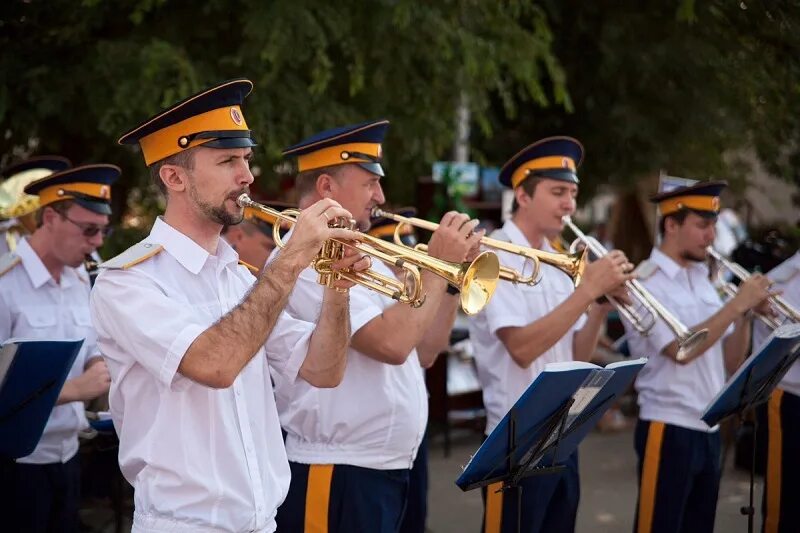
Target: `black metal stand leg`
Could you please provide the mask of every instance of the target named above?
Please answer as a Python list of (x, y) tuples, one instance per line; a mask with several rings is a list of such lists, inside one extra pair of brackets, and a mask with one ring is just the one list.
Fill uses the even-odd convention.
[(741, 514), (747, 516), (748, 522), (748, 533), (754, 533), (754, 518), (755, 514), (754, 497), (755, 473), (757, 452), (757, 418), (755, 418), (756, 413), (753, 412), (754, 417), (752, 422), (745, 422), (742, 415), (742, 423), (744, 427), (751, 427), (753, 437), (752, 448), (752, 453), (750, 469), (749, 492), (749, 502), (747, 506), (743, 506), (739, 509)]

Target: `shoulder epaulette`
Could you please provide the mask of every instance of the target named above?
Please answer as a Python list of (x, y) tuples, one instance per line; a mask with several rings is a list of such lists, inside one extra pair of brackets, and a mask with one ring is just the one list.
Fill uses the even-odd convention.
[(98, 268), (109, 269), (121, 269), (125, 270), (145, 261), (161, 252), (164, 249), (162, 245), (145, 241), (142, 241), (113, 258), (100, 264)]
[(0, 257), (0, 276), (4, 275), (10, 271), (16, 266), (21, 263), (21, 259), (16, 253), (12, 252), (8, 252)]
[(800, 272), (800, 267), (794, 264), (788, 262), (778, 266), (767, 274), (767, 277), (774, 282), (782, 284), (788, 283), (790, 281)]
[(239, 265), (245, 266), (248, 270), (255, 275), (257, 275), (259, 271), (260, 270), (256, 267), (244, 261), (240, 260), (238, 262)]
[(648, 260), (644, 260), (638, 265), (634, 271), (635, 277), (638, 279), (647, 279), (653, 275), (659, 268), (655, 262)]

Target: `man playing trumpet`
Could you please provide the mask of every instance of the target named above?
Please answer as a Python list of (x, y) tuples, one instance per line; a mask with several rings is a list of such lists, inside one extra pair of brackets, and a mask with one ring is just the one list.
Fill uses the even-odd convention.
[[(595, 349), (601, 329), (610, 307), (596, 302), (602, 295), (616, 291), (629, 279), (632, 266), (621, 251), (614, 251), (586, 266), (581, 283), (576, 290), (571, 278), (553, 266), (542, 264), (540, 283), (536, 286), (500, 284), (485, 311), (470, 320), (470, 336), (475, 348), (477, 368), (487, 411), (487, 435), (491, 432), (547, 363), (576, 360), (587, 361)], [(554, 252), (549, 240), (558, 237), (564, 226), (562, 218), (575, 212), (578, 189), (576, 170), (582, 160), (583, 148), (577, 140), (567, 137), (554, 137), (541, 140), (520, 151), (502, 167), (499, 178), (502, 184), (514, 190), (513, 216), (491, 237), (525, 247)], [(560, 474), (528, 478), (522, 481), (522, 532), (553, 531), (566, 532), (574, 530), (579, 496), (577, 452), (567, 460), (566, 470)], [(516, 532), (517, 496), (514, 492), (497, 492), (497, 485), (490, 485), (485, 493), (484, 532)], [(522, 271), (528, 268), (523, 257), (499, 251), (502, 265)]]
[[(794, 362), (772, 394), (766, 407), (767, 413), (768, 441), (765, 447), (768, 451), (762, 508), (764, 520), (762, 531), (766, 533), (787, 533), (800, 531), (800, 512), (797, 480), (800, 476), (800, 456), (796, 453), (800, 446), (800, 362)], [(800, 250), (766, 274), (774, 283), (773, 290), (780, 292), (783, 299), (796, 309), (800, 307)], [(753, 339), (754, 348), (760, 347), (772, 331), (763, 321), (755, 321)], [(782, 317), (778, 313), (775, 318), (778, 323), (782, 323)]]
[[(167, 196), (167, 207), (145, 240), (105, 264), (92, 293), (92, 313), (101, 349), (111, 372), (110, 408), (119, 439), (120, 470), (136, 491), (133, 531), (195, 532), (200, 531), (275, 531), (275, 514), (288, 489), (290, 476), (277, 415), (271, 379), (278, 385), (301, 378), (312, 386), (333, 387), (341, 380), (349, 334), (348, 282), (340, 280), (331, 288), (321, 288), (319, 313), (307, 322), (284, 313), (285, 302), (300, 272), (316, 257), (323, 243), (333, 238), (350, 239), (358, 235), (347, 229), (329, 227), (329, 220), (352, 215), (330, 198), (309, 206), (295, 221), (295, 237), (278, 259), (254, 278), (229, 245), (219, 238), (222, 227), (242, 221), (243, 211), (237, 201), (254, 180), (249, 167), (254, 143), (240, 107), (252, 88), (250, 80), (238, 79), (218, 85), (175, 104), (122, 136), (120, 144), (139, 144), (154, 181)], [(367, 263), (354, 254), (333, 264), (333, 268), (363, 268)]]
[(635, 434), (635, 446), (639, 459), (639, 495), (634, 531), (641, 533), (662, 533), (687, 531), (712, 532), (721, 472), (719, 427), (709, 428), (701, 419), (704, 409), (724, 385), (726, 375), (738, 367), (749, 349), (750, 327), (747, 312), (769, 298), (769, 279), (756, 273), (740, 285), (737, 295), (723, 304), (710, 279), (706, 261), (708, 248), (714, 241), (720, 193), (727, 184), (723, 182), (706, 182), (656, 195), (650, 199), (660, 208), (659, 232), (663, 241), (636, 270), (641, 282), (654, 298), (695, 331), (707, 329), (707, 336), (688, 358), (680, 359), (674, 332), (658, 320), (645, 337), (625, 322), (631, 353), (635, 356), (646, 356), (650, 359), (636, 379), (640, 412)]
[[(278, 403), (292, 474), (290, 493), (278, 514), (278, 524), (281, 531), (310, 531), (313, 526), (333, 532), (369, 531), (374, 532), (394, 532), (399, 528), (408, 495), (409, 475), (427, 424), (427, 396), (422, 368), (430, 366), (439, 352), (446, 348), (459, 301), (443, 279), (423, 268), (421, 280), (426, 301), (418, 308), (397, 302), (358, 285), (351, 290), (351, 343), (344, 379), (337, 388), (323, 391), (314, 389), (301, 379), (277, 389)], [(295, 158), (299, 172), (296, 179), (300, 208), (324, 199), (333, 199), (350, 211), (362, 231), (368, 230), (372, 208), (383, 203), (381, 146), (389, 121), (382, 120), (325, 131), (284, 150), (284, 155)], [(459, 263), (477, 252), (481, 232), (472, 233), (478, 222), (460, 214), (447, 212), (429, 244), (429, 255)], [(311, 321), (317, 316), (321, 294), (312, 270), (303, 271), (288, 301), (288, 310), (300, 317)], [(376, 272), (393, 278), (393, 271), (376, 259), (371, 266)], [(286, 250), (273, 253), (278, 260)]]

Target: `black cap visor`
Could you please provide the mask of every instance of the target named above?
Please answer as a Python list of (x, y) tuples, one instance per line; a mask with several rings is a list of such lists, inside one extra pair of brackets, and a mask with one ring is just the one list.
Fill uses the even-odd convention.
[(385, 176), (384, 171), (380, 163), (372, 162), (359, 162), (355, 164), (357, 164), (369, 172), (382, 177)]

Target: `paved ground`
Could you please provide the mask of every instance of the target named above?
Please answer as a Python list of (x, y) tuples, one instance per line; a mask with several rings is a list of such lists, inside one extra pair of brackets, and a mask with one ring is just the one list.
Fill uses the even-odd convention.
[[(580, 447), (582, 495), (577, 528), (577, 533), (611, 533), (632, 531), (633, 515), (637, 491), (632, 431), (610, 434), (592, 433)], [(468, 532), (479, 532), (482, 513), (480, 491), (464, 493), (453, 483), (463, 465), (480, 444), (479, 436), (472, 434), (463, 434), (456, 437), (450, 458), (444, 458), (442, 448), (435, 441), (431, 451), (430, 472), (430, 495), (428, 527), (431, 533)], [(728, 466), (724, 471), (716, 521), (716, 532), (747, 532), (747, 520), (739, 514), (739, 508), (747, 503), (749, 475)], [(756, 484), (757, 506), (760, 505), (761, 483)], [(758, 519), (755, 526), (760, 527)]]
[[(632, 431), (610, 434), (592, 433), (581, 446), (582, 499), (578, 519), (578, 533), (626, 533), (631, 531), (636, 494), (635, 471), (635, 457), (632, 447)], [(480, 437), (475, 432), (454, 433), (452, 450), (449, 458), (444, 458), (440, 441), (434, 437), (431, 447), (430, 460), (429, 533), (460, 533), (479, 532), (482, 509), (479, 491), (464, 493), (454, 485), (454, 480), (469, 457), (480, 445)], [(746, 503), (748, 492), (748, 475), (729, 466), (724, 471), (717, 515), (716, 532), (730, 533), (747, 531), (747, 521), (739, 513), (739, 508)], [(84, 520), (97, 531), (114, 532), (113, 515), (107, 503), (99, 502), (95, 509), (84, 513)], [(758, 506), (762, 487), (759, 480), (756, 489)], [(129, 523), (126, 519), (123, 531), (129, 531)]]

